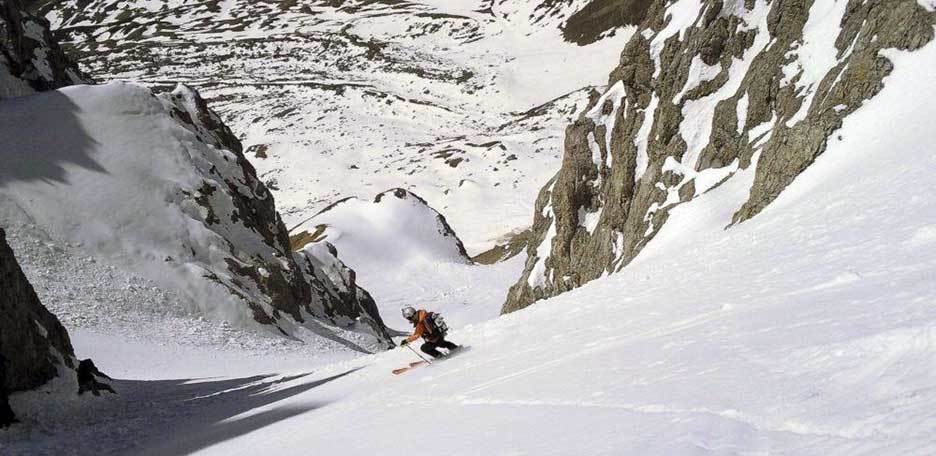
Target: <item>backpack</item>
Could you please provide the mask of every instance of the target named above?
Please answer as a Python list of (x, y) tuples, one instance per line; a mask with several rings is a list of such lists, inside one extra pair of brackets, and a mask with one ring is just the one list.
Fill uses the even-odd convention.
[(428, 312), (425, 321), (429, 328), (432, 335), (436, 336), (440, 336), (444, 337), (448, 331), (448, 327), (444, 319), (440, 314), (433, 312)]

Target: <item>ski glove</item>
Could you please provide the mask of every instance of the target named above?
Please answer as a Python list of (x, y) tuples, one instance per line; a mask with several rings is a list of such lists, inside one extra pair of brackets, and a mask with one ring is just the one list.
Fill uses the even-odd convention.
[(400, 343), (400, 347), (405, 346), (409, 344), (409, 341), (407, 339), (403, 339)]

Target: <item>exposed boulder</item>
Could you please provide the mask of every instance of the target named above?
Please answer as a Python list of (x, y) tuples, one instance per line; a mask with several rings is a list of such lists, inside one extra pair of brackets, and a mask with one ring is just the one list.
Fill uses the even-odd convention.
[[(32, 390), (45, 384), (57, 377), (64, 377), (72, 386), (74, 392), (80, 392), (78, 381), (79, 364), (75, 357), (68, 334), (57, 318), (42, 305), (15, 258), (13, 252), (7, 243), (5, 230), (0, 229), (0, 297), (0, 353), (0, 427), (6, 427), (16, 419), (8, 403), (8, 394)], [(99, 389), (114, 391), (108, 386), (95, 379), (102, 374), (96, 369), (88, 372), (86, 381), (93, 381)]]
[(78, 393), (80, 395), (89, 392), (96, 396), (100, 395), (101, 391), (116, 393), (113, 388), (109, 385), (100, 381), (99, 379), (110, 379), (110, 377), (103, 373), (96, 367), (91, 359), (80, 360), (77, 369), (77, 378), (79, 386)]
[(87, 78), (80, 73), (76, 65), (69, 60), (50, 33), (48, 22), (44, 19), (27, 14), (18, 0), (0, 0), (0, 98), (24, 95), (35, 92), (88, 82)]
[(567, 128), (563, 163), (557, 175), (542, 190), (537, 201), (532, 239), (524, 274), (510, 290), (503, 311), (508, 313), (625, 267), (660, 230), (674, 206), (690, 201), (749, 166), (756, 166), (756, 176), (747, 202), (735, 213), (736, 224), (756, 215), (821, 154), (845, 118), (881, 89), (892, 66), (886, 55), (891, 50), (915, 50), (932, 40), (936, 15), (914, 0), (827, 1), (791, 0), (700, 1), (696, 10), (691, 3), (656, 0), (649, 5), (645, 18), (622, 52), (619, 65), (610, 73), (608, 89), (595, 98), (579, 119)]

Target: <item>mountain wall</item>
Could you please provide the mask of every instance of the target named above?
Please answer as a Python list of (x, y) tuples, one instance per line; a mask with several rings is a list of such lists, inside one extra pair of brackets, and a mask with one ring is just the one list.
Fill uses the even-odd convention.
[(627, 43), (603, 93), (595, 93), (589, 106), (567, 130), (561, 169), (539, 194), (527, 264), (521, 278), (510, 290), (502, 312), (511, 312), (624, 268), (661, 229), (673, 208), (690, 201), (752, 165), (757, 173), (747, 201), (735, 213), (734, 224), (756, 216), (834, 141), (843, 120), (881, 89), (893, 67), (887, 56), (892, 50), (916, 50), (933, 39), (936, 9), (931, 2), (910, 0), (658, 0), (649, 5), (638, 30)]
[(30, 94), (39, 91), (53, 89), (89, 81), (80, 73), (76, 65), (68, 59), (51, 34), (46, 20), (26, 13), (22, 5), (17, 0), (0, 0), (0, 98)]
[(113, 392), (111, 388), (96, 379), (102, 375), (89, 360), (78, 361), (75, 357), (68, 333), (57, 318), (40, 302), (33, 288), (22, 271), (6, 239), (6, 232), (0, 227), (0, 311), (0, 428), (6, 427), (18, 420), (9, 403), (9, 394), (28, 391), (41, 387), (58, 377), (63, 381), (46, 393), (73, 394), (91, 391), (98, 396), (101, 389)]

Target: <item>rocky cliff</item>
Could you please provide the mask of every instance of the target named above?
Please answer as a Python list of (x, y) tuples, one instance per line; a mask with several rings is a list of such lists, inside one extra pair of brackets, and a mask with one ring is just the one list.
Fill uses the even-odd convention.
[(32, 390), (46, 384), (57, 377), (61, 377), (67, 390), (59, 393), (72, 394), (91, 391), (97, 396), (99, 388), (111, 391), (110, 387), (98, 382), (96, 377), (104, 375), (96, 370), (90, 360), (78, 361), (75, 357), (68, 333), (56, 317), (43, 306), (18, 264), (13, 252), (7, 243), (5, 230), (0, 229), (0, 317), (0, 428), (5, 427), (16, 421), (15, 415), (8, 402), (8, 394)]
[[(243, 287), (242, 282), (252, 283), (260, 292), (260, 300), (247, 299), (257, 321), (267, 324), (275, 324), (281, 311), (301, 323), (309, 316), (346, 329), (362, 330), (376, 337), (381, 347), (388, 348), (394, 346), (370, 295), (356, 283), (354, 273), (339, 260), (333, 248), (292, 254), (288, 234), (269, 191), (258, 178), (254, 168), (244, 155), (242, 144), (195, 89), (180, 84), (172, 92), (162, 93), (157, 96), (173, 118), (190, 131), (202, 142), (231, 152), (233, 159), (209, 160), (202, 171), (213, 178), (205, 181), (194, 196), (194, 201), (208, 214), (203, 223), (227, 240), (232, 257), (226, 259), (228, 272), (235, 279), (228, 281), (218, 276), (217, 280), (231, 287), (232, 293), (242, 296), (251, 296), (250, 287)], [(256, 235), (271, 252), (252, 252), (244, 246), (253, 244), (242, 240)], [(271, 310), (261, 304), (268, 298)], [(237, 233), (240, 227), (247, 229), (249, 233)]]
[[(557, 174), (540, 192), (534, 216), (534, 231), (523, 276), (511, 289), (502, 311), (511, 312), (624, 268), (663, 227), (672, 208), (692, 200), (745, 168), (754, 166), (756, 175), (748, 201), (735, 212), (735, 224), (756, 216), (834, 141), (843, 120), (882, 88), (892, 67), (887, 52), (917, 49), (933, 39), (936, 16), (932, 2), (909, 0), (686, 0), (672, 1), (657, 0), (648, 5), (638, 28), (627, 43), (603, 93), (594, 93), (589, 107), (566, 131), (563, 162)], [(635, 6), (640, 2), (618, 2)]]
[(79, 71), (74, 63), (67, 58), (51, 34), (46, 20), (26, 13), (22, 5), (17, 0), (0, 0), (0, 98), (29, 94), (37, 91), (48, 90), (89, 81)]

